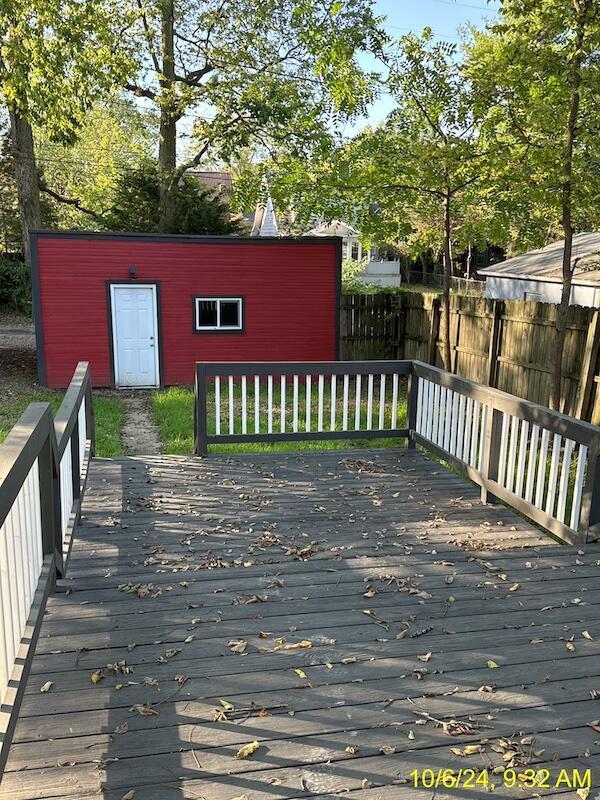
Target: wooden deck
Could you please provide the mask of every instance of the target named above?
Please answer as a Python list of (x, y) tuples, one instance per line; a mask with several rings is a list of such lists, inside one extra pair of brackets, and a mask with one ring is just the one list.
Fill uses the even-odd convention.
[[(554, 778), (564, 769), (600, 770), (600, 732), (589, 725), (600, 713), (600, 560), (600, 547), (561, 548), (505, 507), (480, 505), (477, 489), (416, 451), (384, 449), (197, 458), (153, 457), (94, 461), (67, 578), (49, 602), (0, 793), (2, 800), (42, 798), (156, 800), (269, 800), (346, 795), (357, 800), (473, 798), (486, 794), (472, 789), (413, 789), (410, 774), (414, 769), (489, 769), (499, 797), (553, 795), (583, 799), (572, 788), (506, 789), (493, 766), (548, 767)], [(239, 749), (256, 741), (259, 748), (247, 758), (236, 758)]]

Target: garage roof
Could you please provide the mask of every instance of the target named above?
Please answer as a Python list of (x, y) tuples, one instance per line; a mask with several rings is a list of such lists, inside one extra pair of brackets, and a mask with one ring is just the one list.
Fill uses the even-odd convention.
[[(565, 240), (560, 240), (544, 247), (478, 270), (479, 274), (487, 276), (526, 279), (562, 283), (562, 259)], [(590, 284), (600, 286), (600, 233), (594, 232), (576, 233), (573, 238), (573, 259), (579, 259), (574, 271), (573, 284)]]

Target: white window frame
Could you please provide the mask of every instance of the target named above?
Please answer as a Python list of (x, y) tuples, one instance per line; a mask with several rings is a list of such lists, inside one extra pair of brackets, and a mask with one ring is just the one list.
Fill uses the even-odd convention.
[[(195, 331), (200, 332), (209, 331), (230, 332), (243, 330), (243, 297), (237, 297), (194, 296), (194, 315)], [(221, 310), (221, 302), (237, 302), (239, 311), (239, 324), (236, 326), (223, 326), (220, 324)], [(217, 322), (216, 326), (212, 326), (200, 325), (200, 302), (216, 302), (217, 306)]]

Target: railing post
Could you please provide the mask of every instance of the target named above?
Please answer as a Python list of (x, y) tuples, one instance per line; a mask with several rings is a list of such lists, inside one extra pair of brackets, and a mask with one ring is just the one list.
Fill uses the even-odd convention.
[(499, 459), (502, 431), (502, 413), (494, 407), (491, 398), (485, 405), (485, 428), (483, 432), (482, 470), (481, 502), (485, 504), (494, 502), (497, 498), (486, 488), (486, 482), (490, 480), (497, 481), (499, 472)]
[(195, 440), (195, 451), (198, 456), (206, 456), (208, 452), (207, 435), (207, 415), (206, 392), (206, 372), (203, 364), (197, 362), (196, 366), (195, 389), (195, 413), (194, 418)]
[(411, 365), (411, 371), (408, 376), (407, 397), (407, 426), (408, 430), (407, 447), (415, 450), (416, 446), (415, 438), (417, 415), (418, 393), (418, 378), (414, 371), (414, 365)]
[(80, 448), (79, 437), (79, 422), (77, 417), (71, 436), (69, 445), (71, 453), (71, 470), (73, 497), (74, 502), (80, 498), (81, 490)]
[(43, 555), (54, 555), (57, 570), (61, 573), (63, 568), (62, 557), (61, 499), (60, 476), (56, 466), (56, 461), (52, 446), (51, 433), (53, 424), (51, 411), (48, 405), (48, 433), (38, 456), (39, 476), (40, 507)]
[(600, 465), (599, 448), (600, 444), (598, 440), (589, 448), (588, 453), (587, 473), (583, 491), (579, 531), (582, 536), (584, 543), (594, 541), (600, 538)]
[(90, 442), (90, 458), (95, 455), (95, 417), (94, 413), (92, 389), (91, 379), (88, 372), (87, 383), (85, 393), (86, 425), (86, 437)]

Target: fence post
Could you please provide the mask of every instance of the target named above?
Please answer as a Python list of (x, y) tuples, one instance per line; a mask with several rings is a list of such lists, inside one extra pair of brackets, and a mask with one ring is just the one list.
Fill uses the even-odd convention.
[(492, 324), (489, 343), (487, 366), (487, 384), (492, 387), (496, 386), (497, 369), (498, 347), (500, 339), (501, 320), (503, 311), (503, 301), (493, 300), (493, 305)]
[(495, 502), (496, 497), (485, 487), (488, 480), (498, 481), (499, 459), (502, 431), (502, 415), (500, 411), (494, 408), (491, 398), (484, 407), (486, 416), (485, 421), (481, 474), (483, 482), (481, 488), (480, 500), (483, 504)]
[(196, 366), (195, 389), (195, 409), (194, 420), (195, 442), (195, 451), (198, 456), (206, 456), (208, 452), (207, 435), (207, 415), (206, 392), (206, 372), (203, 364), (197, 362)]
[(600, 444), (597, 439), (588, 451), (588, 457), (587, 472), (583, 492), (580, 522), (580, 533), (582, 537), (583, 543), (597, 540), (600, 536), (600, 467), (599, 448)]
[(439, 332), (441, 309), (440, 299), (435, 296), (432, 300), (430, 326), (428, 346), (428, 363), (434, 366), (436, 362), (437, 342)]
[(407, 441), (407, 448), (412, 449), (416, 449), (415, 435), (416, 429), (418, 394), (418, 378), (414, 373), (414, 366), (411, 366), (411, 371), (408, 376), (407, 397), (407, 427), (409, 431)]
[(599, 310), (594, 308), (588, 329), (582, 362), (577, 397), (576, 406), (574, 416), (579, 419), (590, 418), (588, 413), (592, 389), (594, 382), (594, 376), (600, 342), (600, 337)]

